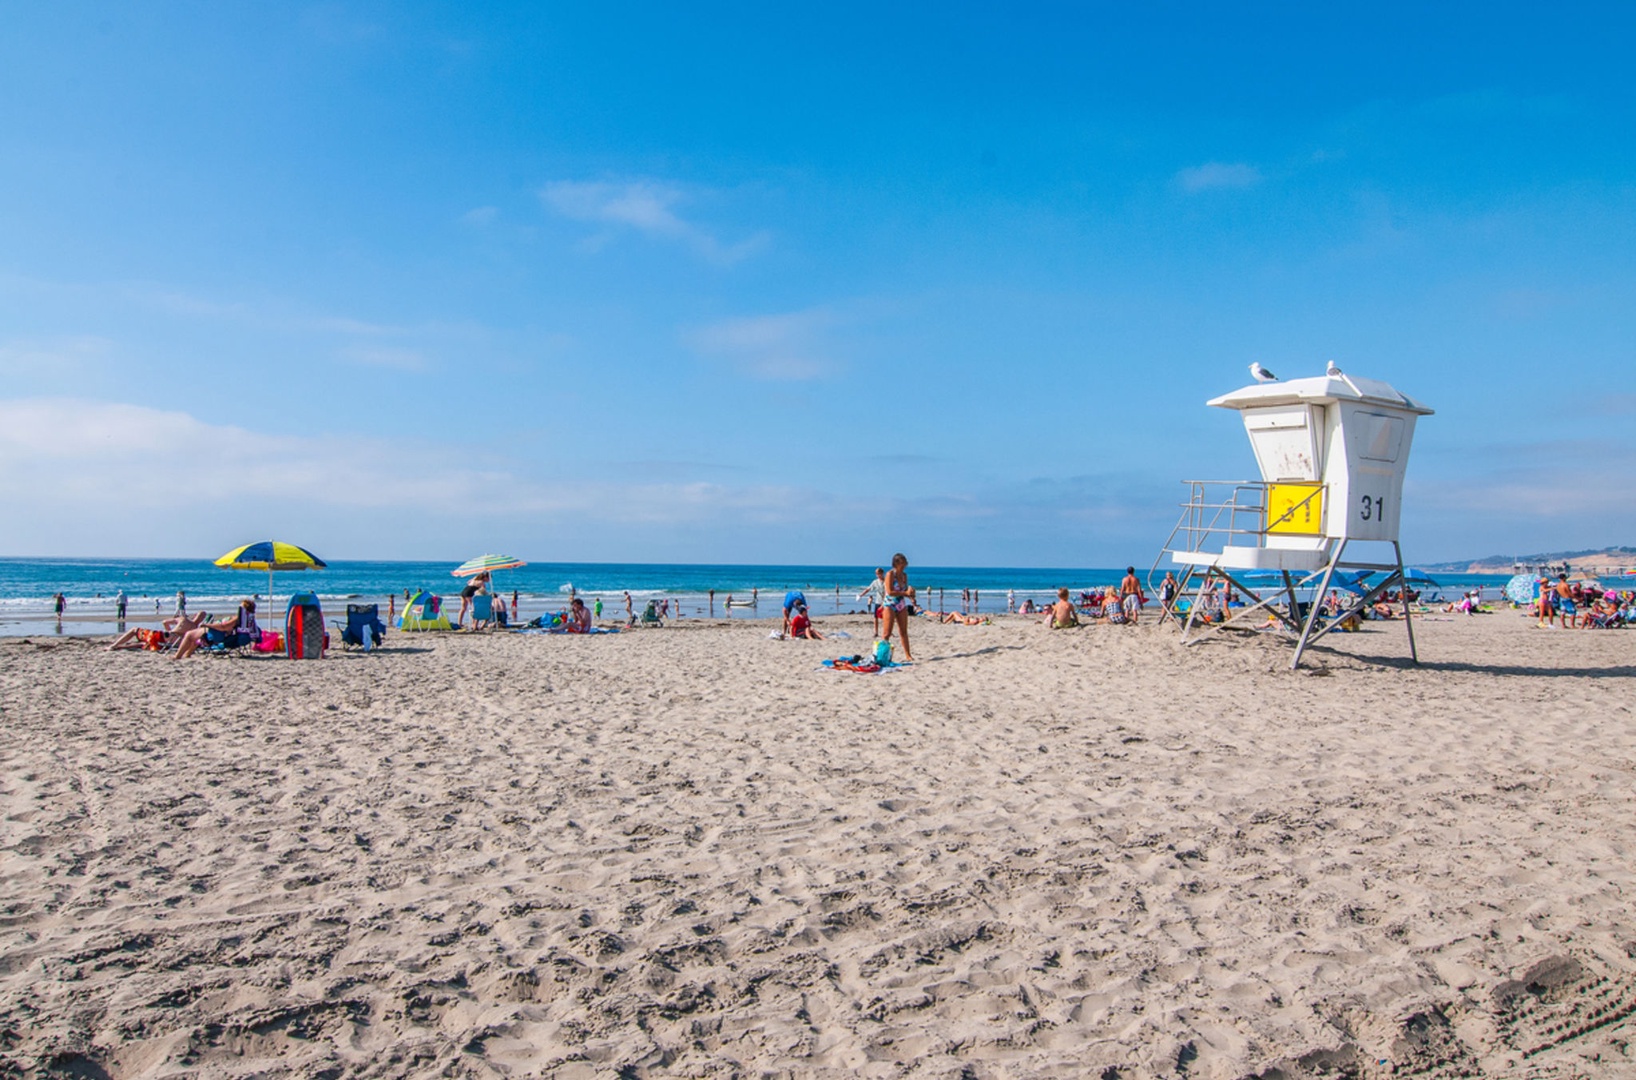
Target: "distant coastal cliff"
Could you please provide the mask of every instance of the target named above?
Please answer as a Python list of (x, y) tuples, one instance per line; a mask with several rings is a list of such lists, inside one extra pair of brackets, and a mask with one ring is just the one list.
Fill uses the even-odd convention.
[(1525, 569), (1561, 567), (1564, 571), (1600, 572), (1621, 571), (1636, 569), (1636, 547), (1616, 546), (1575, 551), (1510, 555), (1493, 555), (1473, 560), (1428, 564), (1426, 570), (1450, 573), (1495, 574), (1510, 573), (1519, 566)]

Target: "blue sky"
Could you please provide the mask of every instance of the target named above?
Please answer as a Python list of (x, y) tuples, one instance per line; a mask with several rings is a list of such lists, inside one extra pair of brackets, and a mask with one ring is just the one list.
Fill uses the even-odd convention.
[(0, 52), (0, 500), (0, 554), (202, 555), (270, 534), (339, 558), (458, 558), (487, 549), (547, 560), (873, 563), (901, 548), (920, 564), (1082, 566), (1150, 562), (1173, 524), (1181, 478), (1254, 474), (1237, 416), (1203, 407), (1259, 360), (1282, 375), (1317, 374), (1329, 358), (1429, 402), (1410, 467), (1403, 540), (1414, 561), (1636, 542), (1636, 128), (1627, 54), (1636, 8), (1531, 6), (1053, 5), (1012, 12), (969, 6), (558, 5), (8, 4)]

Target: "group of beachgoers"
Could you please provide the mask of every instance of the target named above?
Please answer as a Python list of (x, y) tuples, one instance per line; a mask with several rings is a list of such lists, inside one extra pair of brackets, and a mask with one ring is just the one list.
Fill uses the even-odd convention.
[(130, 649), (158, 652), (173, 650), (172, 659), (187, 659), (202, 648), (218, 650), (240, 649), (260, 641), (262, 633), (256, 621), (256, 601), (248, 598), (241, 602), (234, 614), (213, 621), (205, 611), (191, 616), (184, 611), (162, 621), (160, 629), (139, 627), (128, 630), (116, 638), (109, 646), (110, 651)]
[(1536, 625), (1541, 628), (1584, 629), (1622, 628), (1636, 622), (1636, 590), (1605, 589), (1594, 583), (1570, 582), (1566, 573), (1559, 573), (1556, 583), (1542, 577), (1539, 581), (1539, 596), (1535, 603)]
[[(1059, 588), (1056, 601), (1050, 604), (1037, 607), (1030, 598), (1016, 611), (1023, 615), (1043, 614), (1042, 624), (1051, 629), (1069, 629), (1091, 624), (1124, 625), (1134, 626), (1139, 622), (1141, 611), (1150, 601), (1133, 567), (1127, 567), (1124, 577), (1118, 585), (1080, 592), (1077, 603), (1071, 599), (1068, 587)], [(1178, 596), (1178, 586), (1172, 574), (1167, 574), (1160, 590), (1161, 619), (1174, 616), (1174, 604)]]

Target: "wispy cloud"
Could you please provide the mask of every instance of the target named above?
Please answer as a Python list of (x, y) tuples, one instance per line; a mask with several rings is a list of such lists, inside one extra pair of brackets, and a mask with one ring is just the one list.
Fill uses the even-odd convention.
[(426, 370), (429, 366), (428, 360), (421, 352), (411, 349), (380, 346), (354, 346), (340, 350), (339, 355), (347, 361), (364, 366), (384, 368), (402, 371), (417, 372)]
[(106, 338), (90, 335), (74, 335), (63, 337), (32, 339), (14, 339), (0, 343), (0, 372), (12, 376), (43, 374), (58, 374), (82, 368), (88, 363), (105, 356), (110, 352), (113, 343)]
[[(530, 475), (526, 462), (471, 447), (451, 456), (447, 444), (356, 435), (310, 436), (271, 434), (145, 406), (67, 398), (0, 399), (0, 505), (0, 551), (104, 553), (111, 538), (126, 551), (183, 554), (285, 526), (297, 510), (304, 521), (302, 539), (320, 550), (341, 538), (362, 552), (411, 554), (446, 544), (455, 553), (490, 541), (495, 532), (539, 538), (541, 520), (576, 520), (588, 538), (605, 529), (659, 526), (711, 532), (724, 517), (760, 529), (783, 529), (796, 511), (867, 517), (865, 500), (779, 484), (723, 484), (666, 477), (657, 471), (624, 480), (543, 481)], [(380, 522), (413, 510), (413, 539), (381, 538)], [(577, 553), (607, 552), (587, 539)]]
[(1190, 193), (1219, 189), (1240, 189), (1252, 187), (1263, 179), (1259, 169), (1252, 165), (1244, 163), (1209, 162), (1204, 164), (1181, 169), (1174, 175), (1174, 181), (1181, 190)]
[(676, 185), (650, 180), (618, 182), (553, 181), (540, 190), (540, 198), (550, 209), (571, 220), (623, 229), (683, 243), (708, 260), (726, 265), (740, 261), (764, 247), (769, 237), (762, 231), (734, 244), (722, 241), (713, 231), (683, 217), (678, 209), (690, 200), (690, 192)]
[(464, 224), (476, 226), (484, 226), (493, 222), (499, 215), (498, 207), (491, 206), (480, 206), (467, 211), (458, 219)]
[(684, 340), (696, 352), (708, 358), (724, 361), (743, 374), (759, 379), (793, 381), (811, 380), (836, 372), (842, 365), (825, 344), (825, 331), (834, 323), (834, 317), (825, 309), (728, 319), (684, 332)]

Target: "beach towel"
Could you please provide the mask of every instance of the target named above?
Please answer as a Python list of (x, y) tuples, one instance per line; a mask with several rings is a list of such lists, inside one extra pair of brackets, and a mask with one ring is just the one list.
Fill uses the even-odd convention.
[(530, 635), (562, 635), (581, 636), (615, 634), (619, 632), (619, 628), (610, 628), (594, 627), (586, 631), (576, 634), (563, 627), (542, 627), (527, 626), (514, 629), (514, 633)]
[(863, 674), (876, 674), (900, 669), (909, 665), (888, 660), (884, 665), (861, 655), (822, 661), (823, 667), (831, 670), (848, 671)]

